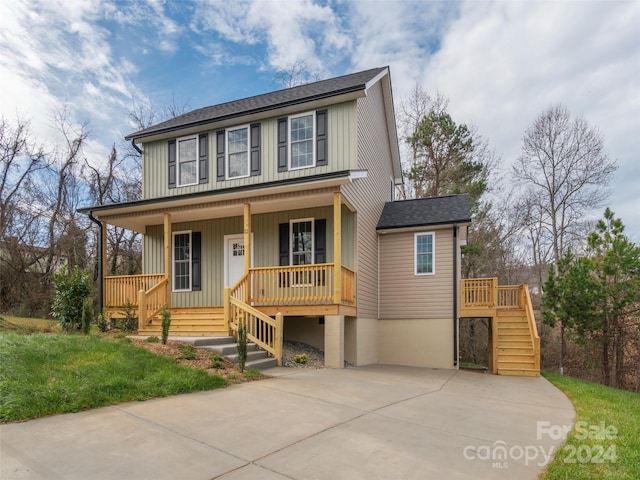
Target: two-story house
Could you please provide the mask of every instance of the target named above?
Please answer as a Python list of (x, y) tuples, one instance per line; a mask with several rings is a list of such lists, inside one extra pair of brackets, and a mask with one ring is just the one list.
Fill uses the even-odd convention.
[[(251, 339), (278, 358), (283, 338), (305, 342), (324, 350), (326, 366), (341, 368), (346, 360), (352, 364), (391, 363), (448, 368), (457, 368), (457, 324), (460, 313), (460, 246), (465, 242), (470, 216), (467, 195), (394, 202), (394, 193), (402, 178), (389, 68), (369, 70), (199, 109), (126, 136), (142, 153), (143, 199), (135, 202), (81, 209), (103, 228), (108, 223), (143, 233), (143, 275), (103, 278), (103, 305), (115, 313), (127, 300), (138, 306), (140, 334), (158, 334), (160, 309), (165, 305), (172, 311), (172, 336), (218, 336), (232, 334), (239, 324), (246, 324)], [(104, 238), (100, 255), (105, 262)]]

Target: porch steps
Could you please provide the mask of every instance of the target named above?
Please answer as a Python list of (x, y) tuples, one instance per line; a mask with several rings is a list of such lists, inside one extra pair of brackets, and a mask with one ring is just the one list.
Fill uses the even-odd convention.
[[(228, 327), (224, 317), (224, 311), (222, 307), (204, 307), (200, 308), (171, 308), (171, 317), (170, 336), (201, 337), (215, 337), (228, 335)], [(142, 329), (139, 330), (139, 335), (160, 335), (162, 330), (162, 321), (159, 316), (153, 318), (151, 322)]]
[[(235, 364), (238, 364), (238, 359), (237, 344), (235, 337), (225, 336), (210, 338), (181, 338), (180, 340), (193, 344), (195, 347), (209, 351), (225, 357)], [(277, 359), (268, 356), (267, 352), (258, 348), (257, 344), (251, 343), (247, 343), (247, 359), (244, 367), (261, 370), (277, 366)]]
[(497, 312), (497, 374), (502, 375), (525, 376), (538, 376), (539, 372), (535, 367), (536, 360), (532, 333), (526, 316), (526, 312), (522, 309), (510, 309)]

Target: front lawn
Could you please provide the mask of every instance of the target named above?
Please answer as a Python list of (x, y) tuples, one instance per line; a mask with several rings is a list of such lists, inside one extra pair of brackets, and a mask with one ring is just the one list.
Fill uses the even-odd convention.
[(577, 413), (575, 427), (543, 475), (542, 480), (624, 479), (635, 480), (640, 479), (640, 394), (611, 388), (602, 385), (544, 372), (545, 377), (564, 392), (573, 403)]
[(133, 400), (140, 400), (196, 391), (208, 390), (226, 385), (226, 381), (218, 375), (212, 375), (203, 370), (177, 365), (175, 359), (156, 355), (134, 345), (126, 338), (116, 339), (97, 336), (46, 334), (23, 335), (13, 332), (5, 331), (0, 333), (0, 422), (10, 422), (35, 418), (52, 414), (72, 412)]

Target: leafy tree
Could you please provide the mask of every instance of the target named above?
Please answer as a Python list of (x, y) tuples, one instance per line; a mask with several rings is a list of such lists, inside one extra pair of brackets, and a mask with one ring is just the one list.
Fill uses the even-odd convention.
[(487, 191), (492, 155), (485, 143), (474, 131), (464, 124), (457, 124), (443, 108), (431, 108), (429, 112), (420, 120), (411, 136), (406, 139), (415, 153), (415, 160), (405, 175), (412, 182), (416, 197), (426, 197), (451, 194), (469, 193), (473, 211), (478, 211), (480, 197)]
[(89, 296), (91, 291), (88, 273), (76, 267), (69, 273), (65, 267), (58, 273), (53, 274), (53, 281), (55, 288), (55, 295), (52, 307), (52, 315), (59, 323), (64, 331), (70, 332), (80, 330), (82, 325), (83, 308), (84, 300)]
[(603, 381), (607, 386), (620, 387), (625, 384), (625, 376), (631, 369), (626, 368), (625, 356), (628, 351), (637, 351), (640, 345), (630, 343), (637, 342), (637, 332), (640, 325), (640, 249), (624, 235), (624, 226), (621, 220), (614, 217), (614, 213), (608, 207), (602, 219), (597, 224), (595, 231), (589, 235), (587, 254), (579, 258), (568, 252), (558, 264), (556, 273), (552, 269), (545, 285), (545, 295), (543, 301), (545, 322), (552, 325), (559, 321), (576, 334), (581, 342), (594, 342), (600, 349)]

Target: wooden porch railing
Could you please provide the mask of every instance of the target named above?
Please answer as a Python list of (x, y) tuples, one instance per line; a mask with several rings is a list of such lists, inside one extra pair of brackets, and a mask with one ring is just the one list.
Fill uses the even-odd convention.
[[(247, 303), (260, 306), (275, 305), (310, 304), (324, 304), (335, 303), (335, 265), (331, 263), (317, 264), (291, 266), (251, 268), (246, 286), (250, 291)], [(341, 297), (339, 302), (350, 305), (355, 304), (355, 273), (349, 268), (342, 266), (340, 270), (341, 280)]]
[(530, 330), (533, 339), (535, 368), (539, 373), (540, 370), (540, 338), (538, 332), (530, 296), (528, 293), (528, 284), (524, 283), (521, 290), (521, 301), (526, 312)]
[(168, 280), (164, 277), (160, 282), (146, 291), (141, 289), (138, 293), (138, 327), (140, 330), (157, 315), (158, 315), (164, 306), (167, 305), (167, 287)]
[(154, 287), (165, 279), (164, 274), (145, 274), (143, 275), (117, 276), (109, 276), (104, 278), (105, 298), (105, 304), (112, 308), (122, 307), (129, 302), (136, 305), (138, 298), (138, 292), (141, 290), (147, 291)]
[(230, 333), (236, 334), (239, 326), (244, 325), (247, 332), (247, 340), (256, 343), (259, 347), (273, 355), (278, 365), (282, 366), (283, 324), (283, 315), (279, 312), (274, 320), (246, 303), (249, 293), (249, 275), (244, 275), (234, 287), (225, 289), (224, 302), (225, 316), (229, 322)]
[(461, 308), (476, 308), (481, 307), (494, 308), (498, 303), (498, 297), (497, 278), (480, 278), (476, 279), (462, 279), (461, 292)]

